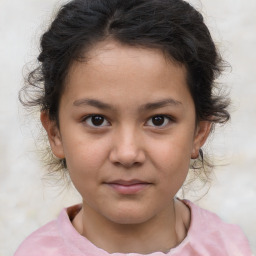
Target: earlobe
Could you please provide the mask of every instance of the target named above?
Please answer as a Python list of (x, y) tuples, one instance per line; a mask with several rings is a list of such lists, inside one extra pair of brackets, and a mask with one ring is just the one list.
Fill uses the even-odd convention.
[(53, 153), (57, 158), (64, 159), (65, 157), (63, 149), (62, 141), (60, 132), (58, 127), (56, 123), (56, 121), (50, 120), (48, 112), (44, 111), (42, 111), (40, 116), (41, 122), (43, 126), (47, 133), (49, 142)]
[(195, 133), (194, 142), (192, 151), (191, 156), (192, 159), (194, 159), (198, 158), (199, 154), (199, 151), (202, 146), (203, 146), (207, 139), (211, 131), (212, 126), (212, 122), (208, 121), (200, 121), (198, 125), (197, 126)]

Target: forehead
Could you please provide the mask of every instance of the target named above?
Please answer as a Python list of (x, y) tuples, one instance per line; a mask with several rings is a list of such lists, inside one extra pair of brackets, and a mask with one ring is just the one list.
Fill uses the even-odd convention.
[(72, 74), (82, 68), (82, 64), (87, 65), (88, 69), (91, 68), (95, 69), (102, 68), (108, 71), (114, 71), (118, 72), (122, 68), (129, 68), (129, 71), (133, 71), (131, 69), (132, 65), (136, 71), (136, 68), (143, 69), (146, 71), (154, 71), (153, 75), (163, 73), (170, 71), (168, 66), (174, 66), (178, 69), (182, 70), (183, 74), (186, 79), (186, 68), (181, 64), (174, 60), (169, 56), (159, 49), (146, 47), (134, 46), (125, 45), (113, 40), (107, 40), (98, 43), (93, 47), (92, 47), (81, 56), (81, 61), (74, 61), (71, 66), (68, 73), (68, 78), (72, 77)]
[(88, 52), (84, 57), (84, 61), (75, 61), (70, 68), (66, 82), (66, 86), (65, 91), (74, 98), (79, 98), (79, 95), (87, 98), (91, 96), (95, 98), (95, 94), (100, 98), (106, 98), (110, 96), (116, 102), (122, 102), (122, 96), (127, 99), (131, 98), (144, 101), (146, 100), (153, 101), (162, 98), (174, 97), (178, 101), (185, 100), (181, 97), (190, 97), (188, 90), (186, 76), (186, 71), (185, 67), (172, 61), (164, 55), (161, 50), (123, 45), (114, 41), (108, 41), (99, 43)]

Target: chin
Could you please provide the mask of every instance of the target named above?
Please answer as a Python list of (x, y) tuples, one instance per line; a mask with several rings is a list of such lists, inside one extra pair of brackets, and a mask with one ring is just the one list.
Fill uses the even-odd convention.
[(111, 221), (117, 224), (127, 224), (131, 225), (136, 224), (140, 224), (145, 222), (152, 218), (153, 218), (154, 214), (150, 214), (150, 212), (148, 211), (143, 210), (139, 209), (130, 208), (128, 209), (114, 209), (117, 211), (108, 214), (104, 216), (107, 218)]

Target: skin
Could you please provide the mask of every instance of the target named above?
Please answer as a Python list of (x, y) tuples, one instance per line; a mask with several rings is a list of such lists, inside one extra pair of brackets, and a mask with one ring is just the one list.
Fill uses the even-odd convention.
[[(59, 112), (59, 127), (54, 121), (50, 121), (47, 112), (41, 112), (41, 121), (47, 132), (53, 154), (59, 158), (65, 158), (72, 181), (83, 198), (83, 207), (73, 222), (74, 227), (97, 246), (111, 253), (116, 252), (124, 252), (150, 253), (156, 251), (164, 252), (178, 245), (185, 237), (189, 228), (190, 216), (189, 209), (181, 202), (173, 199), (183, 183), (187, 175), (191, 158), (196, 158), (210, 131), (211, 123), (204, 121), (196, 123), (195, 107), (186, 82), (186, 68), (169, 60), (159, 50), (126, 46), (120, 44), (114, 41), (105, 41), (96, 45), (88, 54), (87, 62), (74, 62), (70, 69), (65, 85), (65, 90), (61, 96)], [(119, 186), (117, 190), (113, 183), (117, 180), (127, 181), (138, 180), (142, 183), (141, 188), (133, 193), (127, 192), (125, 186)], [(95, 126), (91, 117), (92, 114), (101, 116), (103, 121), (100, 126)], [(164, 122), (160, 125), (155, 123), (152, 117), (157, 115)]]

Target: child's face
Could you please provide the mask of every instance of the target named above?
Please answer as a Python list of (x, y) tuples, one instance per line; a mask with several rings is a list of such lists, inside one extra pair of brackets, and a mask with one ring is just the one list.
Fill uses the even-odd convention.
[(196, 123), (194, 104), (186, 83), (186, 69), (167, 60), (159, 50), (146, 49), (124, 46), (114, 42), (105, 42), (97, 45), (90, 52), (89, 59), (86, 63), (76, 62), (71, 67), (66, 83), (66, 87), (61, 98), (59, 112), (59, 130), (52, 121), (47, 127), (45, 117), (42, 113), (42, 121), (48, 133), (53, 152), (58, 158), (66, 158), (68, 168), (72, 181), (83, 198), (85, 208), (89, 209), (99, 216), (116, 223), (140, 223), (160, 215), (169, 207), (172, 199), (182, 185), (188, 172), (191, 156), (195, 156), (208, 135), (210, 124), (206, 122)]

